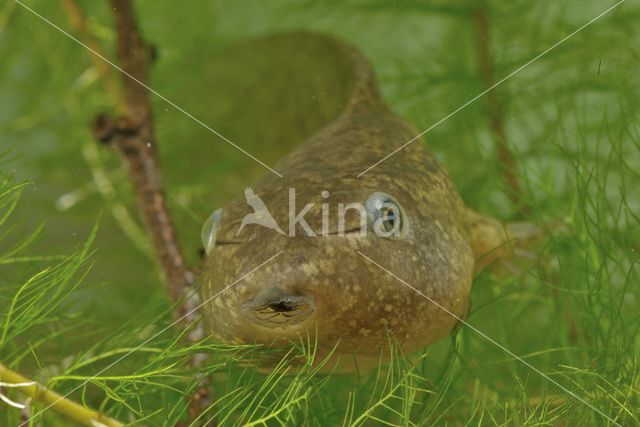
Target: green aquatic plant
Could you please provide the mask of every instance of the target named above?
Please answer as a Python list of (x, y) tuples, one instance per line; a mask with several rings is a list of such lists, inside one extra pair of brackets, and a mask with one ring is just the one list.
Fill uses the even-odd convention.
[[(632, 425), (640, 423), (639, 337), (640, 319), (640, 211), (639, 40), (640, 6), (628, 0), (494, 89), (493, 105), (483, 96), (426, 133), (427, 145), (443, 161), (469, 206), (505, 220), (531, 220), (548, 231), (548, 239), (531, 260), (501, 275), (482, 272), (475, 277), (472, 311), (465, 320), (602, 412), (603, 417), (467, 327), (461, 326), (454, 335), (413, 356), (394, 352), (392, 360), (369, 372), (350, 374), (319, 372), (313, 364), (313, 342), (301, 342), (291, 353), (306, 362), (294, 372), (283, 362), (269, 374), (256, 371), (249, 362), (270, 349), (241, 345), (219, 345), (204, 339), (189, 344), (184, 338), (191, 330), (172, 328), (171, 310), (146, 237), (136, 219), (132, 189), (115, 156), (95, 146), (85, 126), (97, 112), (113, 110), (113, 102), (100, 83), (99, 74), (82, 48), (10, 0), (0, 7), (0, 140), (14, 154), (0, 165), (5, 173), (0, 191), (0, 363), (6, 368), (123, 423), (171, 426), (188, 419), (189, 401), (202, 377), (209, 378), (214, 389), (196, 423), (267, 425)], [(334, 4), (280, 0), (271, 2), (193, 1), (176, 12), (174, 3), (137, 2), (141, 27), (159, 51), (150, 84), (191, 112), (207, 112), (216, 97), (202, 97), (205, 65), (184, 76), (185, 62), (203, 63), (234, 43), (252, 37), (301, 27), (337, 35), (360, 47), (372, 60), (389, 105), (423, 131), (535, 57), (608, 8), (599, 1), (485, 2), (390, 2), (357, 0)], [(190, 120), (154, 100), (160, 159), (169, 202), (189, 260), (196, 264), (200, 225), (213, 209), (238, 193), (264, 171)], [(108, 50), (115, 37), (105, 5), (86, 5), (87, 29)], [(27, 405), (32, 425), (69, 425), (68, 418), (34, 398)], [(27, 4), (71, 33), (66, 13), (55, 2), (34, 1)], [(270, 150), (248, 132), (242, 146), (272, 165), (286, 150)], [(25, 411), (1, 404), (0, 425), (18, 425)], [(489, 80), (478, 57), (484, 30), (492, 67)], [(26, 403), (19, 388), (2, 387), (0, 392), (16, 403)], [(495, 148), (503, 137), (513, 160), (507, 166)], [(208, 363), (195, 369), (190, 362), (198, 354), (208, 354)], [(241, 124), (244, 99), (232, 110)], [(519, 187), (510, 186), (506, 169), (515, 173)], [(484, 13), (487, 27), (476, 24)], [(224, 133), (225, 123), (213, 124)], [(491, 120), (500, 122), (498, 133)]]

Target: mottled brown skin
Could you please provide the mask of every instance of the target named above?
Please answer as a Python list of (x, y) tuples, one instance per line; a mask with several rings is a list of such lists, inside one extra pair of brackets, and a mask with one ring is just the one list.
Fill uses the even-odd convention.
[[(242, 197), (225, 206), (215, 246), (206, 259), (201, 278), (203, 300), (209, 299), (278, 252), (283, 253), (216, 297), (204, 307), (204, 316), (215, 340), (232, 343), (255, 343), (283, 345), (317, 333), (319, 358), (331, 350), (338, 341), (337, 353), (361, 365), (378, 358), (391, 339), (408, 352), (422, 348), (447, 335), (458, 322), (454, 317), (360, 255), (360, 251), (457, 316), (464, 318), (468, 310), (474, 265), (474, 259), (466, 210), (446, 171), (418, 140), (358, 178), (358, 174), (416, 135), (416, 129), (390, 111), (378, 95), (372, 71), (366, 60), (354, 50), (338, 42), (330, 41), (348, 58), (353, 70), (352, 94), (342, 114), (281, 161), (275, 168), (285, 178), (269, 175), (253, 186), (281, 227), (288, 231), (288, 188), (296, 188), (296, 213), (307, 203), (316, 203), (305, 217), (315, 231), (321, 228), (321, 202), (331, 205), (331, 232), (337, 232), (336, 207), (338, 203), (364, 202), (373, 192), (384, 192), (394, 197), (404, 209), (406, 236), (385, 238), (370, 232), (364, 236), (355, 231), (344, 236), (308, 237), (299, 226), (293, 238), (257, 225), (248, 225), (236, 236), (242, 218), (253, 211)], [(299, 318), (279, 326), (256, 321), (246, 307), (257, 302), (267, 302), (276, 295), (302, 296), (312, 303)], [(346, 231), (359, 227), (359, 217), (355, 213), (347, 218)], [(330, 191), (328, 200), (320, 197), (323, 190)], [(343, 369), (351, 369), (354, 365), (348, 361)]]

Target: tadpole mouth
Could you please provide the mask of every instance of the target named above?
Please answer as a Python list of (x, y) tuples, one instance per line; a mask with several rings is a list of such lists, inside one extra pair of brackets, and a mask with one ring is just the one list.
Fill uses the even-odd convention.
[(270, 290), (272, 291), (263, 292), (255, 298), (243, 305), (242, 310), (249, 319), (263, 326), (272, 328), (277, 327), (283, 327), (297, 324), (308, 318), (314, 310), (315, 306), (312, 298), (300, 295), (289, 295), (277, 290)]
[(264, 309), (272, 310), (272, 311), (281, 313), (294, 312), (299, 308), (301, 304), (299, 302), (293, 301), (289, 299), (285, 299), (275, 302), (271, 303), (265, 306)]

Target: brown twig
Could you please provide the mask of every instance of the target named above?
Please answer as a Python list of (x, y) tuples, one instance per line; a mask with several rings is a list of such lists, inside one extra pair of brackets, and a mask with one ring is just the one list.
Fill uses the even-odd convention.
[[(174, 302), (179, 302), (173, 317), (183, 318), (183, 324), (196, 325), (190, 336), (191, 341), (196, 341), (203, 336), (202, 327), (197, 321), (197, 315), (193, 311), (198, 303), (197, 293), (186, 293), (193, 288), (194, 274), (187, 266), (177, 238), (174, 226), (167, 208), (156, 158), (156, 140), (149, 92), (146, 86), (148, 82), (149, 66), (153, 51), (144, 41), (139, 31), (131, 0), (110, 0), (114, 18), (117, 35), (116, 53), (121, 66), (126, 74), (122, 80), (123, 88), (123, 96), (126, 113), (115, 121), (102, 114), (94, 123), (94, 133), (102, 140), (108, 139), (121, 155), (125, 162), (138, 200), (138, 206), (144, 218), (155, 249), (157, 257), (163, 269), (170, 296)], [(189, 409), (190, 418), (194, 419), (208, 403), (207, 380), (202, 378), (200, 386), (190, 400)], [(197, 355), (192, 359), (192, 365), (197, 368), (203, 359)]]
[[(130, 177), (140, 210), (168, 287), (168, 292), (175, 305), (174, 318), (181, 319), (180, 325), (194, 327), (188, 337), (193, 342), (200, 340), (205, 334), (194, 310), (199, 302), (197, 293), (193, 292), (194, 274), (186, 264), (166, 202), (156, 157), (156, 140), (148, 84), (149, 68), (153, 55), (153, 49), (145, 43), (140, 33), (131, 0), (110, 0), (117, 36), (116, 54), (123, 72), (120, 86), (117, 82), (112, 71), (100, 57), (91, 53), (92, 60), (105, 82), (107, 91), (115, 97), (119, 115), (115, 118), (102, 113), (93, 121), (92, 130), (95, 138), (99, 141), (110, 144), (121, 156)], [(100, 52), (100, 46), (87, 30), (85, 17), (74, 0), (61, 0), (74, 28), (79, 32), (88, 46), (96, 52)], [(207, 379), (202, 379), (199, 387), (190, 400), (189, 414), (192, 419), (196, 418), (209, 401), (209, 394), (206, 389)], [(195, 355), (191, 364), (196, 368), (202, 365), (202, 355)]]
[[(128, 209), (124, 204), (113, 197), (115, 193), (114, 187), (109, 179), (103, 166), (95, 144), (85, 144), (83, 148), (83, 154), (91, 172), (95, 188), (107, 203), (116, 222), (128, 238), (146, 255), (152, 255), (150, 245), (144, 232), (137, 224)], [(83, 43), (89, 48), (88, 52), (93, 68), (97, 70), (99, 80), (104, 86), (106, 93), (111, 99), (118, 112), (125, 113), (125, 106), (121, 96), (119, 82), (110, 65), (104, 60), (105, 56), (98, 41), (88, 29), (87, 19), (75, 0), (60, 0), (61, 5), (67, 14), (71, 25), (79, 35)], [(64, 197), (73, 193), (69, 193), (60, 198), (57, 203)]]
[[(93, 128), (94, 134), (99, 140), (110, 143), (123, 158), (137, 197), (138, 205), (155, 249), (157, 258), (163, 270), (171, 298), (175, 302), (181, 301), (193, 283), (194, 278), (184, 259), (168, 209), (161, 182), (156, 156), (156, 141), (152, 111), (148, 91), (140, 82), (147, 84), (150, 58), (150, 49), (144, 42), (138, 29), (131, 2), (127, 0), (111, 0), (117, 35), (116, 53), (121, 66), (128, 75), (122, 77), (122, 94), (124, 109), (124, 114), (115, 119), (103, 114), (94, 121)], [(184, 310), (179, 310), (178, 317), (184, 314)]]
[[(522, 195), (522, 189), (516, 173), (516, 163), (513, 155), (508, 145), (506, 133), (503, 123), (501, 104), (496, 89), (487, 92), (485, 96), (491, 131), (495, 139), (497, 154), (501, 164), (504, 179), (510, 190), (509, 197), (517, 208), (521, 216), (525, 216), (530, 210), (524, 201)], [(494, 86), (493, 61), (490, 46), (490, 26), (488, 13), (486, 5), (482, 4), (476, 10), (473, 16), (476, 37), (478, 66), (486, 88)]]

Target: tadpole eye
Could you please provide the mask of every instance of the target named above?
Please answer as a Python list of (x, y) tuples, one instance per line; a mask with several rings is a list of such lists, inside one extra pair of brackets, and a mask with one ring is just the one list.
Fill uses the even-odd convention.
[(406, 229), (404, 222), (404, 217), (402, 208), (392, 197), (385, 193), (379, 192), (372, 193), (365, 203), (365, 208), (368, 220), (375, 234), (381, 237), (401, 237), (404, 233)]
[(204, 248), (206, 254), (208, 255), (215, 245), (216, 240), (216, 236), (219, 228), (223, 210), (221, 207), (213, 212), (211, 216), (207, 219), (201, 231), (201, 236), (202, 244)]

